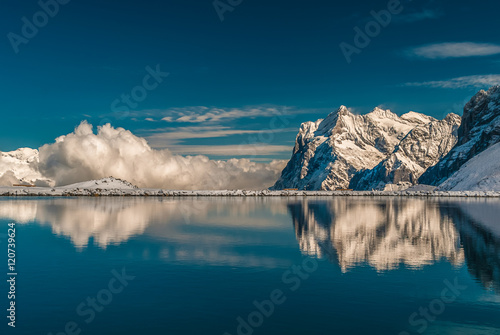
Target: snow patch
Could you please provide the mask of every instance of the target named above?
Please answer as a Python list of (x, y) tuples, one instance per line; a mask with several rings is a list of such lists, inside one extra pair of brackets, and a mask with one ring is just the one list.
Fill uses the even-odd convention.
[(117, 178), (111, 177), (107, 177), (109, 178), (105, 178), (98, 180), (94, 180), (78, 183), (68, 185), (59, 187), (57, 188), (64, 189), (93, 189), (116, 190), (129, 190), (138, 189), (138, 187), (124, 180)]
[(498, 143), (493, 145), (467, 162), (455, 173), (443, 183), (439, 186), (438, 190), (445, 191), (500, 191), (500, 143)]

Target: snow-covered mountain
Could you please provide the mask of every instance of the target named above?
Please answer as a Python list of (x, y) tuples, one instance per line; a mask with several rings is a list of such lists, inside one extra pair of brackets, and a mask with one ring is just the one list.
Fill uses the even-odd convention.
[[(53, 186), (54, 182), (43, 177), (38, 168), (39, 160), (39, 151), (35, 149), (26, 148), (22, 148), (15, 151), (9, 152), (0, 152), (0, 186), (11, 186), (14, 184), (26, 184), (44, 187)], [(110, 177), (97, 180), (93, 180), (57, 187), (60, 189), (84, 189), (93, 190), (97, 189), (108, 190), (130, 190), (137, 189), (137, 186), (119, 178)]]
[[(302, 124), (296, 138), (292, 156), (272, 189), (327, 190), (349, 189), (362, 190), (401, 190), (418, 183), (441, 187), (437, 190), (472, 191), (499, 191), (498, 158), (499, 150), (492, 147), (500, 141), (500, 86), (495, 86), (486, 91), (480, 91), (465, 105), (463, 118), (451, 113), (442, 120), (413, 112), (398, 116), (390, 111), (377, 108), (365, 115), (355, 115), (343, 106), (323, 119)], [(82, 123), (72, 134), (59, 138), (54, 145), (42, 146), (40, 155), (39, 150), (24, 148), (9, 152), (0, 152), (0, 186), (11, 186), (15, 184), (33, 184), (37, 186), (52, 186), (98, 178), (108, 175), (117, 175), (139, 184), (134, 178), (141, 175), (143, 183), (148, 181), (150, 171), (155, 171), (152, 185), (159, 185), (167, 180), (175, 184), (177, 173), (186, 176), (180, 187), (191, 184), (204, 189), (204, 184), (191, 176), (198, 176), (198, 172), (186, 172), (187, 167), (192, 167), (191, 160), (196, 159), (197, 164), (211, 168), (208, 174), (217, 187), (223, 188), (238, 182), (262, 178), (267, 181), (274, 180), (282, 165), (273, 163), (256, 167), (256, 163), (245, 160), (216, 161), (212, 163), (201, 156), (196, 158), (173, 157), (167, 152), (157, 152), (151, 149), (143, 139), (134, 137), (132, 133), (106, 128), (97, 135), (93, 134), (91, 126)], [(79, 155), (81, 138), (91, 137), (104, 145), (110, 145), (109, 151), (121, 155), (121, 151), (109, 143), (108, 131), (126, 138), (118, 143), (126, 143), (130, 140), (137, 144), (136, 152), (145, 153), (144, 159), (138, 159), (136, 155), (130, 153), (120, 158), (120, 164), (108, 158), (108, 164), (102, 164), (90, 149), (85, 155)], [(71, 188), (86, 189), (96, 183), (91, 181), (91, 185), (83, 184)], [(133, 169), (136, 163), (142, 167), (141, 174)], [(71, 145), (67, 147), (62, 145), (64, 139), (71, 140)], [(104, 173), (101, 166), (110, 167), (109, 172)], [(221, 178), (226, 178), (225, 183), (220, 183)], [(153, 164), (142, 163), (151, 161), (157, 162)]]
[[(404, 182), (414, 183), (427, 167), (433, 165), (452, 148), (456, 141), (456, 133), (461, 117), (450, 113), (444, 120), (439, 121), (429, 116), (413, 112), (406, 113), (400, 117), (390, 111), (377, 108), (367, 115), (354, 115), (343, 105), (337, 110), (324, 119), (302, 124), (296, 139), (293, 155), (273, 189), (297, 188), (303, 190), (326, 190), (345, 189), (354, 186), (358, 189), (384, 188), (385, 184)], [(359, 173), (361, 173), (353, 185), (350, 181)]]
[(39, 155), (39, 151), (35, 149), (25, 148), (21, 148), (11, 152), (0, 152), (0, 186), (12, 186), (12, 184), (21, 183), (39, 184), (41, 186), (48, 186), (47, 182), (38, 171)]
[(363, 171), (355, 175), (349, 187), (356, 190), (384, 190), (387, 186), (396, 184), (404, 186), (417, 184), (419, 178), (429, 167), (434, 165), (450, 151), (454, 147), (457, 142), (458, 136), (458, 131), (461, 121), (460, 115), (452, 114), (448, 114), (444, 120), (435, 120), (423, 125), (418, 126), (411, 130), (396, 147), (394, 152), (372, 169)]
[[(461, 125), (458, 131), (458, 143), (440, 162), (426, 171), (419, 180), (420, 184), (441, 185), (448, 178), (461, 169), (465, 163), (474, 157), (500, 141), (500, 86), (495, 86), (486, 91), (482, 90), (473, 97), (465, 106)], [(468, 168), (464, 167), (464, 170), (457, 176), (455, 176), (455, 181), (451, 181), (442, 186), (446, 189), (450, 188), (454, 189), (453, 184), (456, 184), (457, 178), (462, 178), (465, 172), (473, 172)], [(498, 163), (498, 156), (485, 155), (482, 159), (484, 164), (488, 165)], [(489, 161), (486, 157), (490, 157)]]

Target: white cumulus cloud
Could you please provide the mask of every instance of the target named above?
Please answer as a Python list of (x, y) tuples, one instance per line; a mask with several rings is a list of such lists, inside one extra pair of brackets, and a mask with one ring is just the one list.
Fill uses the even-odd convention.
[(268, 164), (258, 163), (245, 159), (231, 159), (227, 161), (210, 160), (207, 156), (185, 156), (176, 155), (168, 150), (156, 150), (150, 147), (147, 141), (122, 128), (114, 128), (108, 124), (98, 128), (97, 134), (93, 132), (93, 126), (83, 121), (72, 133), (60, 137), (52, 144), (46, 144), (40, 148), (39, 165), (39, 171), (46, 178), (53, 180), (56, 185), (63, 185), (110, 176), (125, 179), (141, 187), (154, 188), (181, 189), (263, 189), (272, 185), (278, 177), (285, 165), (285, 161), (274, 161)]

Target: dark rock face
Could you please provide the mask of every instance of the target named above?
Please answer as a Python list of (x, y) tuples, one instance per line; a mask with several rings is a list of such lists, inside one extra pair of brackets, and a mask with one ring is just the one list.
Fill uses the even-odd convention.
[(458, 143), (440, 162), (426, 171), (419, 179), (419, 183), (438, 186), (454, 173), (459, 170), (462, 165), (478, 154), (482, 152), (492, 145), (500, 142), (500, 86), (495, 86), (486, 91), (482, 90), (473, 97), (465, 106), (461, 125), (458, 131)]

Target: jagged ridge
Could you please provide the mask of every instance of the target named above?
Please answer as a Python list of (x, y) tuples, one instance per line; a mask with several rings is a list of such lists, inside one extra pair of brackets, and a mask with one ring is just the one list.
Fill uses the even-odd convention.
[[(292, 157), (273, 189), (297, 188), (301, 190), (332, 190), (350, 188), (352, 179), (363, 170), (364, 173), (355, 179), (357, 189), (379, 188), (386, 184), (405, 180), (413, 184), (427, 167), (435, 163), (452, 148), (456, 140), (456, 134), (460, 117), (452, 114), (440, 121), (420, 113), (410, 112), (399, 117), (390, 111), (377, 108), (367, 115), (354, 115), (344, 105), (323, 120), (303, 123), (297, 136)], [(372, 170), (380, 163), (383, 165), (376, 171)], [(401, 170), (402, 165), (407, 171)]]
[(434, 165), (441, 159), (454, 147), (457, 142), (458, 136), (458, 131), (461, 121), (460, 115), (452, 114), (448, 114), (444, 120), (435, 120), (423, 125), (415, 127), (396, 147), (393, 153), (387, 158), (381, 162), (373, 169), (362, 171), (354, 176), (350, 184), (350, 188), (357, 190), (385, 190), (387, 186), (396, 184), (405, 187), (413, 185), (417, 183), (419, 178), (429, 167)]

